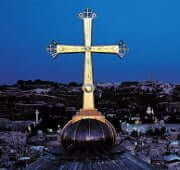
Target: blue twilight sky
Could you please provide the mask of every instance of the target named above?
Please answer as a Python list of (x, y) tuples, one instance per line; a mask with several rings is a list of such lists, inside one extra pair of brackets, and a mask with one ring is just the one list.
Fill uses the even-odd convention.
[(19, 79), (27, 80), (30, 79), (37, 79), (58, 81), (59, 82), (82, 81), (83, 59), (83, 54), (75, 54), (61, 55), (55, 61), (50, 57), (45, 50), (50, 41), (54, 39), (60, 43), (77, 45), (83, 43), (83, 35), (82, 22), (76, 15), (87, 7), (94, 9), (98, 17), (94, 20), (93, 35), (93, 44), (99, 45), (106, 44), (117, 44), (121, 39), (125, 41), (130, 49), (129, 53), (122, 61), (115, 55), (94, 54), (93, 57), (96, 82), (112, 82), (142, 80), (152, 79), (180, 83), (180, 4), (180, 0), (0, 0), (0, 84), (7, 83), (14, 83)]

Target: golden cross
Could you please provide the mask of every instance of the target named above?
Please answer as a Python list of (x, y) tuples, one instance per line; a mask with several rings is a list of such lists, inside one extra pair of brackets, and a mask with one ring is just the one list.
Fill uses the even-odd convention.
[(71, 53), (85, 53), (84, 68), (84, 79), (82, 88), (83, 92), (83, 106), (82, 110), (93, 110), (95, 109), (94, 104), (94, 92), (93, 75), (91, 53), (107, 53), (116, 54), (120, 56), (122, 58), (128, 50), (127, 46), (122, 41), (117, 45), (112, 45), (92, 46), (91, 43), (92, 23), (92, 21), (96, 16), (97, 15), (91, 11), (93, 10), (87, 9), (85, 11), (79, 14), (79, 17), (83, 20), (84, 30), (84, 35), (85, 45), (83, 46), (66, 45), (58, 44), (54, 41), (48, 47), (48, 51), (54, 59), (58, 54)]

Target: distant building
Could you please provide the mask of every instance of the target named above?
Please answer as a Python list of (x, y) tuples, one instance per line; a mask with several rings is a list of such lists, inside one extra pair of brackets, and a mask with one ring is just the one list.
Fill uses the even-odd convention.
[(159, 169), (161, 169), (166, 170), (167, 168), (165, 161), (163, 157), (164, 156), (162, 156), (158, 154), (154, 154), (156, 155), (152, 155), (151, 158), (151, 165), (156, 168)]
[(51, 89), (49, 88), (44, 88), (46, 89), (42, 88), (37, 88), (32, 91), (38, 94), (48, 94), (46, 93), (50, 92)]

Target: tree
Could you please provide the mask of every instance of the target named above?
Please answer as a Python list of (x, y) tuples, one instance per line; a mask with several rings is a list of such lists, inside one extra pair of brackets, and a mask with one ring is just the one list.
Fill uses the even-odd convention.
[(131, 136), (136, 137), (138, 136), (138, 132), (134, 130), (131, 132)]
[(20, 89), (24, 89), (25, 87), (25, 81), (21, 80), (19, 80), (17, 81), (17, 85)]
[(79, 87), (81, 85), (75, 82), (71, 82), (67, 85), (71, 87)]

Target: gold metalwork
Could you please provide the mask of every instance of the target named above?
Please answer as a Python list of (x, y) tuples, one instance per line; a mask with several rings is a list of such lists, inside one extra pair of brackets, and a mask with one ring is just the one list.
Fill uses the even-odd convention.
[(107, 53), (118, 54), (119, 52), (119, 46), (117, 45), (109, 45), (105, 46), (92, 46), (91, 48), (91, 52), (100, 53)]
[[(66, 45), (62, 45), (54, 43), (49, 47), (49, 51), (52, 55), (55, 58), (58, 54), (69, 53), (85, 53), (84, 68), (84, 77), (82, 89), (83, 91), (83, 107), (77, 115), (73, 117), (72, 121), (75, 122), (81, 119), (89, 118), (96, 119), (97, 119), (103, 122), (105, 121), (105, 117), (101, 115), (101, 113), (96, 110), (94, 106), (94, 92), (93, 75), (92, 64), (91, 53), (106, 53), (119, 54), (121, 47), (118, 45), (95, 46), (91, 46), (92, 20), (95, 18), (96, 14), (91, 12), (87, 10), (79, 15), (82, 20), (83, 20), (84, 32), (84, 37), (85, 45), (83, 46)], [(55, 45), (55, 50), (54, 48)]]
[(78, 53), (85, 52), (85, 50), (84, 46), (78, 46), (64, 45), (57, 45), (56, 49), (57, 47), (57, 53), (61, 53), (59, 54), (66, 53)]
[(74, 123), (82, 119), (95, 119), (100, 121), (104, 123), (105, 123), (106, 119), (105, 120), (105, 116), (103, 116), (99, 111), (98, 113), (97, 109), (87, 110), (81, 109), (79, 113), (72, 117), (72, 123)]
[(57, 45), (57, 53), (61, 54), (64, 53), (76, 53), (89, 52), (93, 53), (91, 52), (98, 53), (107, 53), (118, 54), (119, 50), (119, 46), (118, 45), (114, 45), (100, 46), (92, 46), (88, 47), (84, 46), (80, 46), (66, 45)]

